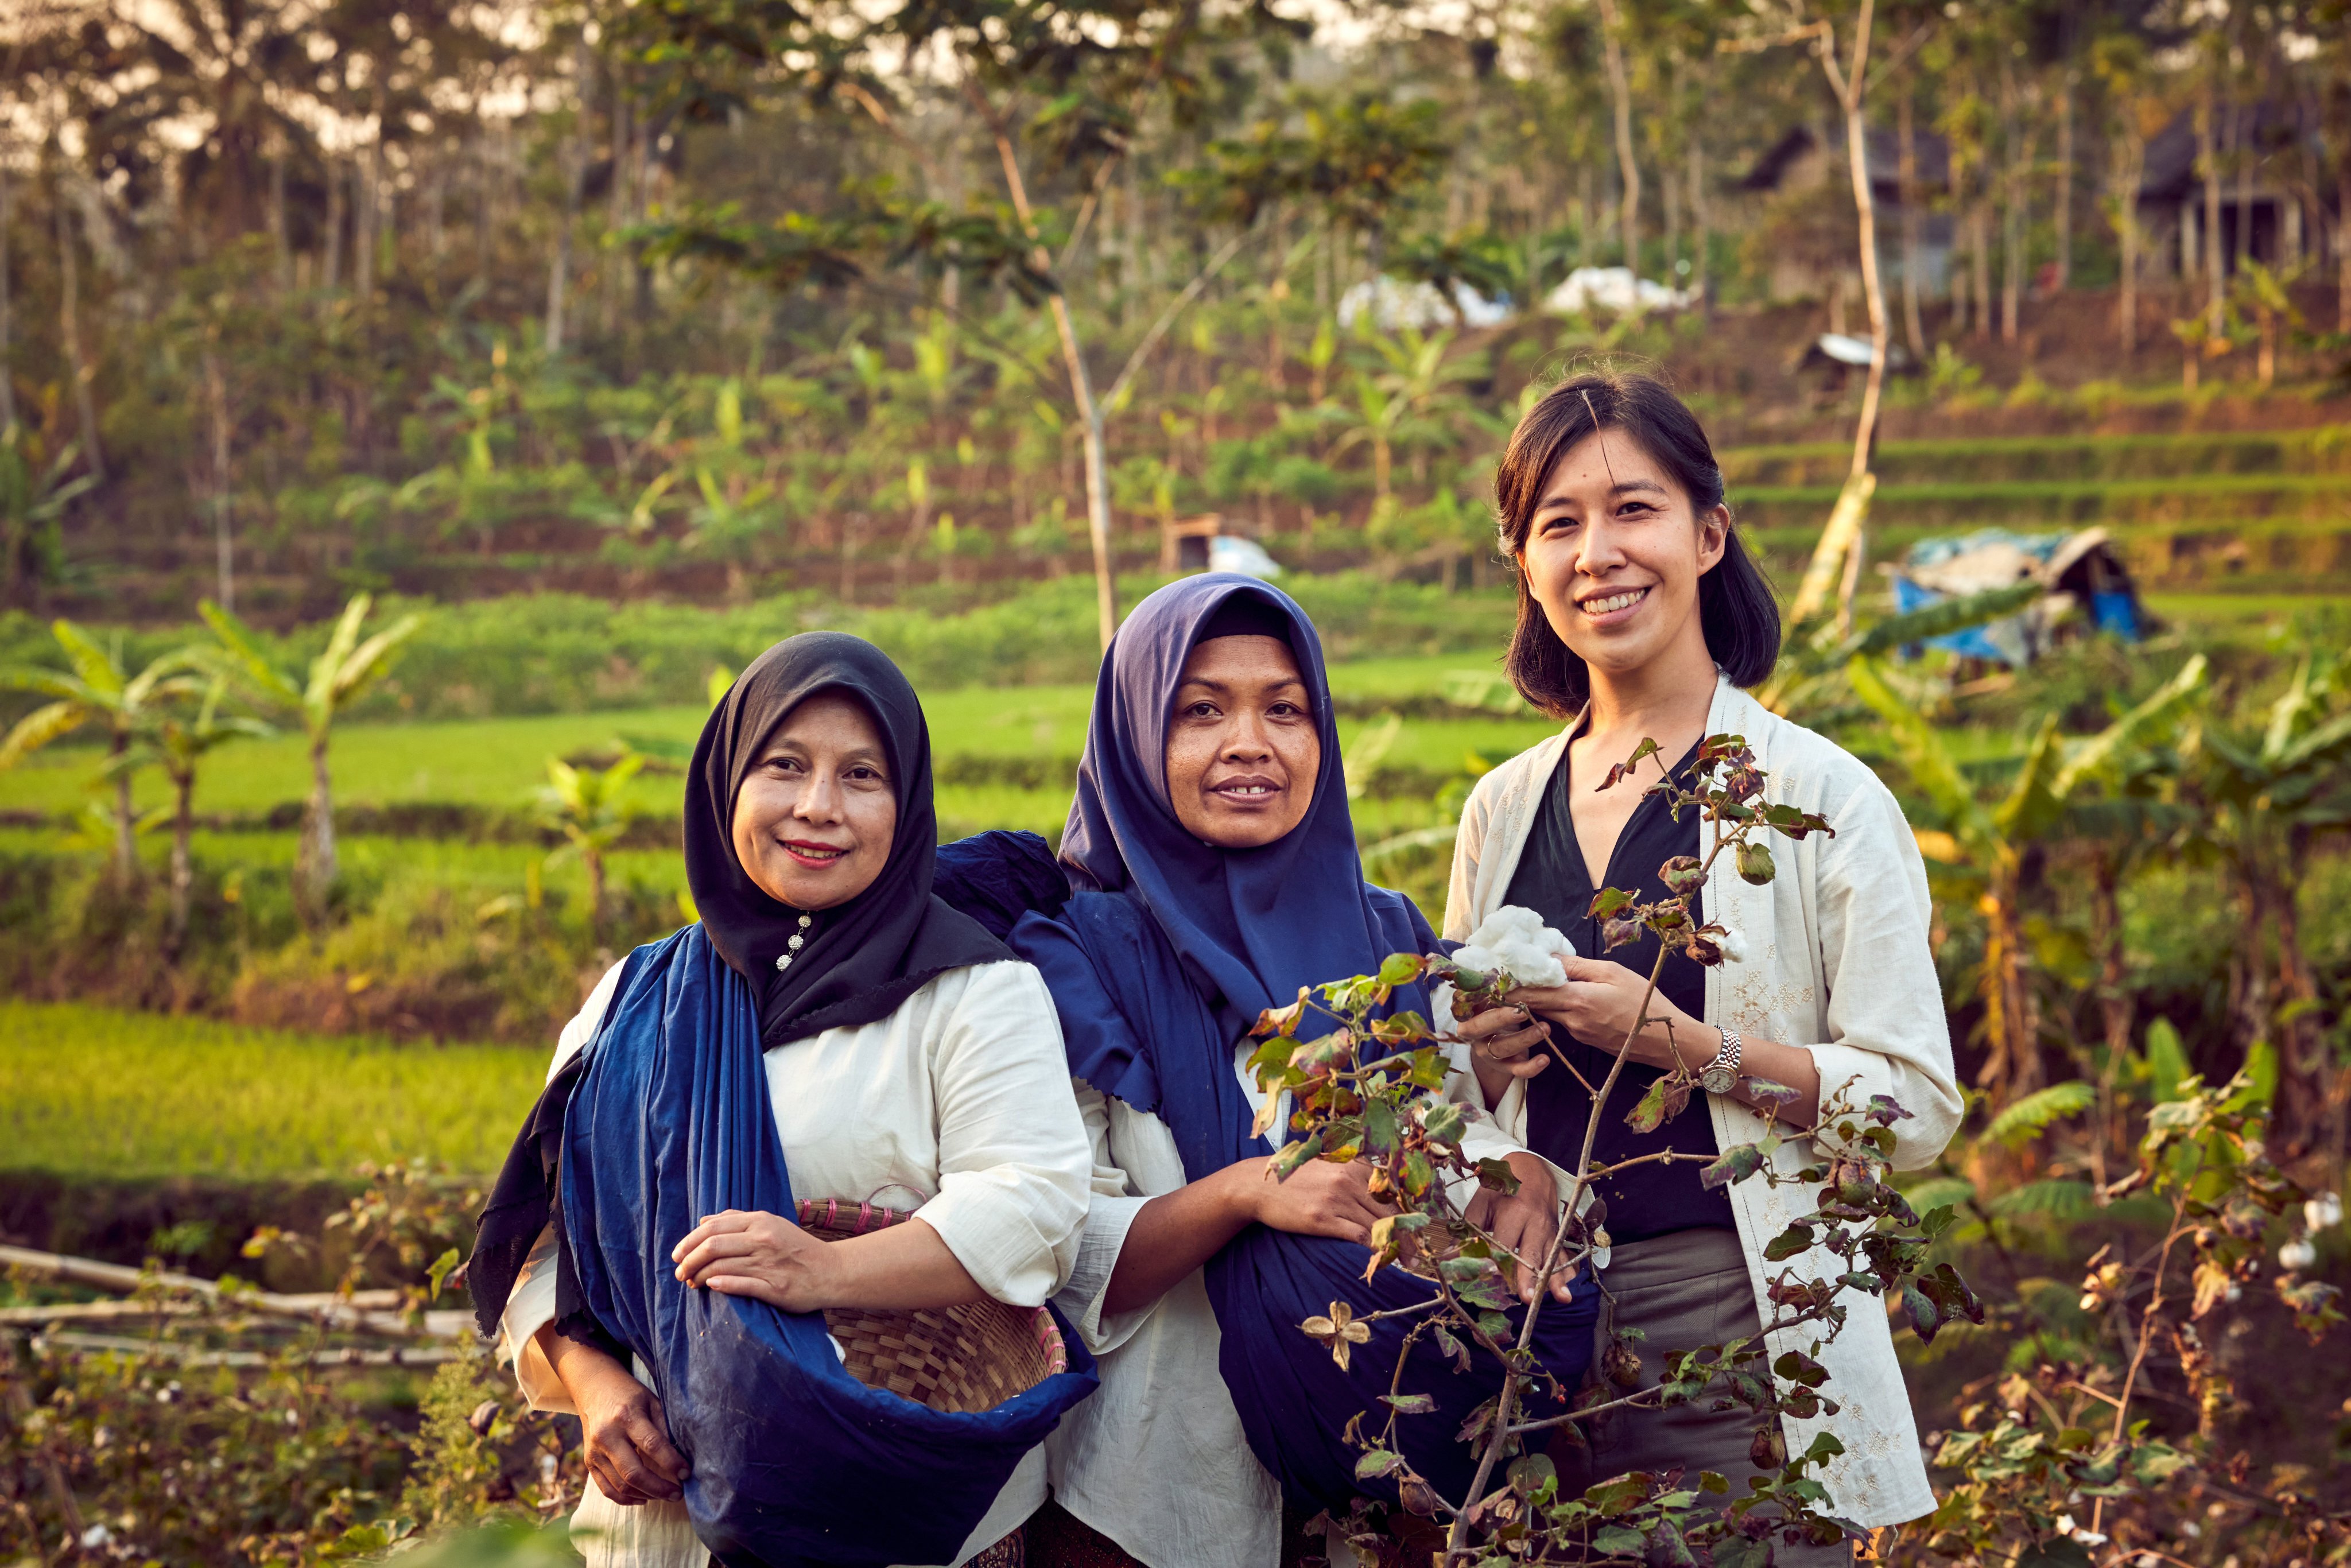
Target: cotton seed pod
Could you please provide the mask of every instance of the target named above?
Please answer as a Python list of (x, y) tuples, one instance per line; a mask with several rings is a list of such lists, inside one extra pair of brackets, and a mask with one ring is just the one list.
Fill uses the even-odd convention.
[(1740, 841), (1736, 850), (1737, 871), (1742, 880), (1752, 885), (1766, 885), (1774, 879), (1776, 869), (1769, 846), (1760, 841)]
[(1778, 1421), (1774, 1420), (1756, 1429), (1750, 1444), (1750, 1461), (1761, 1470), (1777, 1471), (1786, 1464), (1786, 1444)]
[(1606, 1377), (1620, 1388), (1632, 1389), (1639, 1385), (1642, 1361), (1630, 1341), (1612, 1336), (1602, 1355), (1602, 1370)]
[(1434, 1517), (1438, 1509), (1437, 1496), (1426, 1482), (1416, 1477), (1405, 1479), (1399, 1485), (1399, 1500), (1405, 1510), (1413, 1515), (1423, 1518)]

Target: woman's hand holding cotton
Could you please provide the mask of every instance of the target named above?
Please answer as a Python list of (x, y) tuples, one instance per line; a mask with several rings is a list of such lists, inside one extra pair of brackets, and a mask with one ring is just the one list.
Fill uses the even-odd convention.
[[(1589, 1046), (1615, 1055), (1641, 1014), (1644, 996), (1649, 992), (1648, 977), (1613, 961), (1570, 957), (1562, 960), (1566, 979), (1559, 986), (1518, 988), (1506, 998)], [(1659, 995), (1647, 995), (1648, 1025), (1625, 1052), (1631, 1061), (1656, 1068), (1701, 1064), (1714, 1056), (1719, 1034)]]
[(770, 1213), (730, 1210), (705, 1219), (672, 1249), (677, 1277), (691, 1288), (707, 1288), (727, 1294), (755, 1297), (787, 1312), (808, 1312), (838, 1303), (832, 1298), (833, 1273), (828, 1245), (783, 1218)]

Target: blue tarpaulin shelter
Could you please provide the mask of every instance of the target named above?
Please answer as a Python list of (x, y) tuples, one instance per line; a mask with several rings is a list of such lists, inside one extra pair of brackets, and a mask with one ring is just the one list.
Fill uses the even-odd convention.
[(2106, 633), (2135, 643), (2150, 628), (2126, 568), (2102, 528), (2071, 532), (2027, 533), (1994, 528), (1919, 541), (1891, 573), (1897, 612), (1919, 610), (1941, 601), (2032, 580), (2044, 586), (2043, 598), (2001, 620), (1928, 640), (1927, 645), (2012, 667), (2027, 664), (2048, 648), (2076, 634)]

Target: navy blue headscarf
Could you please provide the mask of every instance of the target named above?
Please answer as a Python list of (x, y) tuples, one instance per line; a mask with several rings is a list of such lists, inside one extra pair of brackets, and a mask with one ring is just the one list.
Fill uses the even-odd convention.
[[(1300, 988), (1372, 971), (1391, 953), (1435, 951), (1436, 936), (1408, 898), (1364, 883), (1345, 794), (1334, 716), (1318, 637), (1303, 611), (1280, 591), (1249, 577), (1213, 573), (1172, 583), (1143, 601), (1117, 633), (1102, 669), (1061, 858), (1078, 890), (1057, 918), (1032, 914), (1012, 930), (1013, 949), (1040, 968), (1057, 1003), (1075, 1077), (1166, 1123), (1192, 1181), (1274, 1148), (1250, 1131), (1255, 1109), (1236, 1069), (1235, 1049), (1264, 1009), (1294, 1001)], [(1297, 1325), (1343, 1299), (1361, 1316), (1426, 1300), (1429, 1284), (1392, 1267), (1366, 1281), (1367, 1248), (1251, 1226), (1209, 1260), (1203, 1274), (1220, 1328), (1220, 1366), (1253, 1451), (1300, 1509), (1345, 1509), (1359, 1490), (1394, 1498), (1394, 1482), (1357, 1483), (1343, 1425), (1388, 1392), (1404, 1326), (1383, 1322), (1343, 1370)], [(1166, 736), (1181, 672), (1195, 645), (1211, 635), (1264, 630), (1288, 641), (1312, 705), (1322, 753), (1311, 806), (1293, 831), (1260, 849), (1226, 850), (1200, 841), (1176, 819), (1165, 774)], [(1498, 1389), (1499, 1375), (1489, 1359), (1463, 1375), (1425, 1336), (1413, 1343), (1404, 1387), (1434, 1396), (1437, 1410), (1403, 1422), (1406, 1458), (1447, 1497), (1460, 1500), (1473, 1476), (1475, 1453), (1455, 1437), (1463, 1418)], [(1588, 1362), (1596, 1295), (1587, 1285), (1572, 1307), (1552, 1302), (1539, 1319), (1536, 1350), (1544, 1365), (1572, 1389)], [(1392, 1007), (1429, 1012), (1424, 987), (1397, 990)]]

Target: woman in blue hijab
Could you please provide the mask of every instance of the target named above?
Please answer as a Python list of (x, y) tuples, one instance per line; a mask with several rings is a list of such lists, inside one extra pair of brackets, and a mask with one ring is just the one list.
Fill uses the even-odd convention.
[[(1267, 1178), (1273, 1145), (1250, 1131), (1261, 1098), (1245, 1067), (1256, 1018), (1309, 986), (1370, 971), (1393, 952), (1436, 950), (1436, 936), (1407, 898), (1363, 881), (1319, 639), (1297, 604), (1256, 579), (1217, 573), (1176, 582), (1145, 599), (1117, 634), (1102, 670), (1061, 858), (1077, 891), (1058, 915), (1029, 915), (1010, 937), (1052, 991), (1095, 1151), (1094, 1197), (1076, 1270), (1060, 1300), (1100, 1356), (1101, 1393), (1065, 1419), (1048, 1447), (1061, 1530), (1082, 1537), (1072, 1556), (1165, 1568), (1275, 1568), (1284, 1513), (1345, 1512), (1358, 1490), (1344, 1425), (1387, 1392), (1403, 1329), (1383, 1323), (1344, 1368), (1297, 1325), (1343, 1298), (1363, 1312), (1426, 1299), (1426, 1284), (1394, 1269), (1364, 1281), (1371, 1226), (1386, 1211), (1368, 1192), (1366, 1166), (1312, 1162), (1280, 1183)], [(1405, 1421), (1407, 1457), (1443, 1494), (1460, 1500), (1476, 1457), (1454, 1437), (1460, 1417), (1496, 1391), (1499, 1368), (1459, 1373), (1425, 1339), (1416, 1343), (1405, 1387), (1437, 1396), (1437, 1412)], [(1489, 1218), (1504, 1241), (1541, 1257), (1556, 1229), (1557, 1191), (1548, 1167), (1483, 1123), (1465, 1141), (1466, 1154), (1509, 1158), (1523, 1183)], [(1572, 1388), (1589, 1360), (1593, 1297), (1559, 1280), (1537, 1333), (1545, 1365)], [(1432, 1010), (1416, 986), (1397, 993), (1396, 1007)]]

